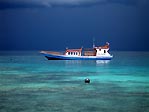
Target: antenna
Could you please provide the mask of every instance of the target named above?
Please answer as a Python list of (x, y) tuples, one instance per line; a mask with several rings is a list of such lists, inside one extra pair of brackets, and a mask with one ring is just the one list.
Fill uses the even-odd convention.
[(95, 38), (93, 36), (93, 48), (95, 48)]

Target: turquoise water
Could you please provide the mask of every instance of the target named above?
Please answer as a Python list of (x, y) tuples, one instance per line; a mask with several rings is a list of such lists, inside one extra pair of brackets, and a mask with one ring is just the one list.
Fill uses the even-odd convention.
[[(148, 112), (149, 110), (149, 52), (111, 52), (114, 56), (113, 60), (109, 61), (59, 61), (49, 61), (41, 55), (36, 51), (29, 52), (13, 51), (10, 52), (6, 51), (1, 51), (0, 54), (0, 112)], [(89, 78), (92, 82), (89, 84), (85, 84), (84, 81), (85, 78)]]

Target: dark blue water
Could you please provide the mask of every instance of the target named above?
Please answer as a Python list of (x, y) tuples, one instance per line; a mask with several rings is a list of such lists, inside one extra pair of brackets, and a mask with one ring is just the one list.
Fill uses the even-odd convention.
[[(110, 61), (57, 61), (49, 61), (41, 55), (36, 51), (25, 52), (17, 51), (16, 52), (12, 51), (1, 51), (0, 54), (0, 112), (148, 112), (149, 110), (149, 52), (112, 52), (114, 58)], [(85, 84), (84, 81), (85, 78), (89, 78), (91, 80), (91, 84)]]

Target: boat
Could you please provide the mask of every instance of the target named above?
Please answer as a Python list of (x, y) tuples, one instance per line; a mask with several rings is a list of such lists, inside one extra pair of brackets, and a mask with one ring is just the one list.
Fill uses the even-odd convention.
[(63, 52), (47, 51), (41, 51), (40, 53), (44, 55), (48, 60), (111, 60), (113, 57), (113, 55), (112, 55), (108, 52), (110, 48), (109, 45), (109, 44), (107, 41), (106, 44), (104, 46), (96, 47), (95, 46), (93, 43), (93, 48), (83, 49), (82, 47), (78, 49), (70, 49), (66, 48), (65, 52), (61, 53)]

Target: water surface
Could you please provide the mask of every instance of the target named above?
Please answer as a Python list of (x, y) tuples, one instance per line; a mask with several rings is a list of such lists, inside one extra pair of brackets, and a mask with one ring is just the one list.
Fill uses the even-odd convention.
[[(60, 60), (58, 61), (49, 61), (41, 55), (36, 51), (1, 51), (0, 54), (0, 112), (65, 112), (148, 112), (149, 108), (149, 52), (112, 52), (114, 58), (110, 61), (77, 61), (73, 60), (65, 61)], [(92, 82), (89, 84), (85, 84), (84, 81), (85, 78), (89, 78)]]

